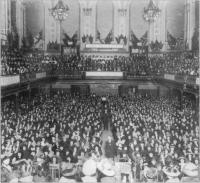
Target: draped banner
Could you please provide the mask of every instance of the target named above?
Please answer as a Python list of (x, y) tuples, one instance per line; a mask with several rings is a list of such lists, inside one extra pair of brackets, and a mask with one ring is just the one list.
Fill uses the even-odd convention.
[(86, 79), (123, 79), (123, 72), (107, 72), (98, 71), (94, 72), (86, 72)]
[(20, 82), (20, 78), (19, 75), (15, 75), (17, 76), (1, 76), (1, 81), (0, 79), (1, 83), (1, 86), (6, 86), (19, 83)]

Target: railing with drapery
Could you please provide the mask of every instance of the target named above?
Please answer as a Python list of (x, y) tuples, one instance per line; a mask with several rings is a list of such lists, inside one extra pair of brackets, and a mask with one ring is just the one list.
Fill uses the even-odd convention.
[[(38, 80), (45, 79), (49, 77), (55, 77), (59, 79), (72, 80), (79, 80), (86, 79), (88, 78), (86, 73), (97, 73), (97, 74), (94, 79), (101, 79), (103, 73), (111, 73), (112, 72), (93, 71), (95, 72), (77, 71), (73, 71), (67, 70), (69, 71), (57, 71), (52, 74), (47, 72), (31, 73), (24, 73), (19, 75), (3, 76), (1, 78), (1, 86), (7, 86), (21, 83), (32, 82)], [(155, 74), (150, 74), (142, 73), (138, 75), (137, 73), (124, 72), (120, 72), (123, 73), (120, 78), (121, 79), (134, 80), (149, 80), (157, 78), (158, 79), (163, 79), (171, 81), (173, 81), (184, 84), (193, 85), (200, 85), (200, 78), (195, 76), (180, 75), (168, 74), (159, 74), (161, 75)], [(98, 78), (98, 74), (102, 74), (100, 78)], [(91, 76), (90, 79), (92, 78)], [(105, 75), (106, 78), (106, 74)]]
[[(10, 53), (6, 55), (6, 54), (3, 55), (2, 72), (4, 83), (6, 79), (12, 76), (19, 76), (19, 83), (35, 81), (39, 79), (43, 79), (49, 77), (56, 77), (66, 79), (85, 79), (86, 72), (95, 72), (102, 73), (117, 72), (123, 72), (123, 79), (135, 79), (139, 78), (150, 79), (155, 77), (187, 84), (198, 85), (199, 83), (199, 67), (197, 62), (198, 58), (191, 53), (185, 52), (180, 52), (176, 53), (172, 52), (169, 53), (165, 52), (161, 52), (157, 53), (142, 54), (131, 54), (129, 57), (125, 56), (105, 57), (79, 56), (76, 54), (72, 54), (60, 56), (56, 55), (38, 56), (31, 55), (27, 56), (14, 55)], [(8, 79), (8, 85), (10, 84), (10, 80)], [(14, 84), (18, 82), (14, 82)]]

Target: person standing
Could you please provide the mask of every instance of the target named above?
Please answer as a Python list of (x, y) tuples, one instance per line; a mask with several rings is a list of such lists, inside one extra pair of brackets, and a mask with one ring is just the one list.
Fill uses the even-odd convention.
[(108, 139), (105, 144), (105, 156), (108, 158), (112, 158), (113, 160), (116, 155), (116, 147), (115, 143), (110, 135), (109, 137), (108, 135)]

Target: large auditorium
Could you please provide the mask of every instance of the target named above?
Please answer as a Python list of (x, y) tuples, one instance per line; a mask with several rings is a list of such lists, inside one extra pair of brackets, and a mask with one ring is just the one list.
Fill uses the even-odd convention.
[(199, 93), (200, 77), (199, 60), (200, 0), (0, 0), (0, 45), (1, 75), (0, 82), (1, 90), (0, 145), (1, 149), (0, 168), (0, 182), (6, 183), (114, 183), (200, 183), (200, 150)]

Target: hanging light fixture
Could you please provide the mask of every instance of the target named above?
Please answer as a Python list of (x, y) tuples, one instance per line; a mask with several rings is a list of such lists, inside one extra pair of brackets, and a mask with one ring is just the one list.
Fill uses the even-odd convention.
[(61, 27), (62, 21), (63, 21), (67, 18), (68, 14), (69, 8), (66, 4), (65, 6), (62, 0), (58, 0), (58, 3), (51, 9), (49, 9), (49, 10), (51, 14), (54, 19), (60, 22), (60, 53), (62, 56), (62, 52), (61, 39)]
[(144, 8), (144, 19), (148, 22), (150, 23), (155, 21), (158, 17), (160, 15), (161, 11), (154, 3), (153, 0), (150, 0), (147, 8)]
[(65, 6), (62, 0), (59, 0), (57, 4), (51, 9), (49, 9), (49, 10), (51, 14), (54, 18), (54, 19), (59, 21), (61, 22), (63, 21), (67, 18), (68, 14), (69, 8), (66, 4)]

